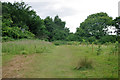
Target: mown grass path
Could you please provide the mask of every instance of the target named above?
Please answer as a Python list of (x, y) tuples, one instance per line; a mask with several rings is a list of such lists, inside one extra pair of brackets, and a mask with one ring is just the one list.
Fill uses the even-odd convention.
[(35, 78), (37, 77), (41, 78), (40, 77), (44, 78), (47, 77), (45, 78), (60, 77), (73, 77), (74, 73), (73, 75), (73, 72), (71, 72), (73, 68), (72, 65), (72, 54), (71, 50), (67, 47), (63, 46), (57, 46), (53, 51), (52, 53), (48, 53), (38, 54), (38, 56), (34, 57), (34, 60), (32, 65), (29, 65), (32, 67), (27, 71), (29, 72), (25, 73), (25, 77), (31, 77)]

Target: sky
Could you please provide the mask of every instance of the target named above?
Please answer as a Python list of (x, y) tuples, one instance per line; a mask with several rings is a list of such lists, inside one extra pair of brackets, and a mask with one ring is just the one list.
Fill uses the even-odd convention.
[(42, 19), (46, 18), (47, 16), (51, 16), (53, 18), (57, 15), (63, 20), (61, 21), (65, 21), (66, 23), (66, 28), (67, 26), (70, 30), (70, 32), (75, 32), (77, 27), (79, 27), (81, 22), (83, 22), (87, 17), (88, 16), (92, 14), (102, 12), (106, 12), (111, 18), (112, 16), (114, 20), (115, 17), (118, 17), (118, 3), (120, 0), (0, 0), (3, 1), (7, 1), (12, 2), (17, 1), (21, 2), (22, 1), (30, 5), (31, 7), (32, 5), (32, 10), (33, 8)]

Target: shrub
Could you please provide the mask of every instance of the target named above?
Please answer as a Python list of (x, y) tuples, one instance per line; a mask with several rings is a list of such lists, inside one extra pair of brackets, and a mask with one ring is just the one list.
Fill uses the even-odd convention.
[(53, 41), (54, 45), (63, 45), (67, 44), (67, 41), (54, 41), (54, 43)]
[(88, 42), (92, 43), (96, 41), (94, 40), (96, 40), (94, 36), (88, 38)]
[(53, 42), (55, 46), (56, 45), (60, 45), (60, 43), (58, 42)]
[(109, 35), (105, 36), (101, 37), (102, 38), (98, 41), (103, 44), (107, 42), (112, 42), (113, 44), (116, 40), (118, 38), (114, 35)]
[(93, 64), (92, 60), (91, 60), (86, 57), (81, 58), (78, 62), (76, 67), (74, 68), (78, 70), (80, 69), (83, 69), (92, 68), (92, 62)]
[(20, 52), (22, 53), (21, 54), (25, 55), (29, 53), (28, 52), (24, 50)]
[(2, 40), (5, 41), (13, 41), (14, 39), (10, 37), (6, 36), (2, 37)]
[(97, 55), (100, 55), (101, 53), (101, 49), (102, 51), (101, 46), (100, 44), (97, 49)]
[(36, 49), (36, 53), (42, 53), (46, 51), (48, 49), (45, 47), (40, 47)]
[(2, 31), (2, 36), (3, 36), (2, 40), (8, 40), (9, 42), (10, 38), (12, 39), (16, 39), (27, 38), (29, 39), (34, 37), (35, 35), (32, 33), (26, 30), (22, 31), (19, 27), (15, 26), (16, 27), (4, 27)]

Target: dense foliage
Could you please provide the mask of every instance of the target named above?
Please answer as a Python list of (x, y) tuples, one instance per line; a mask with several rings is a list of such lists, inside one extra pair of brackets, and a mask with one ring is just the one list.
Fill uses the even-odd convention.
[(100, 12), (100, 13), (93, 14), (88, 16), (86, 20), (85, 18), (85, 21), (81, 23), (80, 22), (80, 26), (81, 27), (77, 28), (76, 34), (75, 32), (76, 36), (80, 36), (78, 38), (79, 41), (82, 41), (84, 39), (86, 41), (92, 42), (96, 42), (97, 41), (102, 43), (109, 42), (115, 42), (116, 40), (116, 36), (109, 35), (108, 31), (108, 27), (113, 26), (114, 25), (114, 21), (113, 21), (111, 16), (110, 18), (107, 14), (107, 13)]
[(107, 31), (109, 26), (116, 26), (117, 30), (118, 28), (119, 17), (114, 20), (113, 21), (112, 17), (109, 17), (107, 13), (104, 13), (102, 12), (90, 15), (85, 20), (84, 22), (80, 23), (80, 25), (77, 29), (75, 33), (71, 33), (69, 30), (69, 28), (66, 28), (65, 25), (66, 23), (60, 19), (58, 15), (54, 17), (54, 19), (49, 16), (44, 19), (41, 19), (31, 7), (23, 2), (19, 3), (19, 2), (12, 3), (8, 2), (2, 2), (2, 39), (4, 40), (21, 39), (26, 38), (30, 39), (33, 38), (37, 38), (50, 41), (62, 40), (63, 41), (75, 41), (88, 42), (92, 43), (92, 42), (96, 43), (100, 42), (101, 43), (111, 42), (115, 42), (117, 37), (116, 35), (109, 35)]
[(13, 3), (13, 4), (9, 2), (7, 3), (2, 3), (2, 14), (3, 12), (2, 17), (2, 32), (3, 40), (12, 39), (17, 39), (26, 38), (30, 38), (34, 37), (34, 34), (32, 33), (28, 30), (29, 28), (28, 24), (27, 26), (27, 21), (30, 21), (28, 20), (31, 10), (30, 12), (29, 7), (25, 7), (27, 6), (22, 2), (23, 3)]
[(48, 17), (44, 19), (44, 24), (46, 28), (47, 32), (47, 36), (49, 41), (60, 40), (66, 40), (66, 38), (69, 34), (69, 29), (65, 27), (65, 22), (60, 19), (59, 16), (55, 16), (54, 20), (48, 16)]
[(56, 16), (53, 21), (53, 19), (49, 17), (45, 18), (44, 20), (39, 17), (34, 10), (31, 10), (31, 6), (26, 5), (24, 2), (20, 3), (17, 2), (12, 4), (13, 3), (7, 2), (9, 3), (4, 2), (3, 4), (2, 2), (3, 10), (2, 8), (3, 16), (2, 15), (3, 19), (2, 32), (3, 40), (6, 40), (10, 38), (15, 39), (28, 38), (32, 38), (34, 37), (42, 39), (46, 39), (50, 41), (55, 40), (65, 40), (66, 37), (69, 33), (69, 29), (65, 27), (65, 22), (64, 22), (57, 16)]

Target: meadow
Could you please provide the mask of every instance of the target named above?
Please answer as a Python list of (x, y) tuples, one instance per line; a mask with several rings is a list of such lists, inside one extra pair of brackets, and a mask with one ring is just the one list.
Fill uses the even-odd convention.
[[(119, 23), (120, 17), (113, 17), (108, 15), (108, 13), (100, 11), (100, 12), (91, 13), (87, 15), (85, 20), (79, 22), (79, 19), (82, 19), (82, 16), (78, 15), (77, 19), (68, 19), (69, 13), (68, 15), (64, 15), (68, 20), (68, 22), (67, 21), (63, 21), (63, 16), (62, 16), (58, 13), (62, 11), (55, 11), (56, 13), (52, 12), (54, 10), (48, 11), (53, 13), (54, 13), (54, 17), (53, 14), (51, 14), (44, 13), (45, 10), (46, 12), (46, 6), (48, 6), (53, 9), (55, 4), (56, 6), (56, 0), (55, 2), (53, 1), (54, 4), (49, 4), (47, 5), (43, 8), (39, 5), (40, 9), (42, 9), (41, 13), (44, 12), (41, 16), (36, 9), (33, 9), (35, 5), (30, 5), (25, 2), (22, 0), (20, 2), (15, 1), (14, 3), (10, 1), (4, 1), (0, 2), (2, 5), (2, 16), (0, 13), (0, 19), (2, 19), (2, 30), (0, 30), (0, 31), (2, 35), (1, 37), (2, 41), (2, 77), (5, 78), (118, 78), (118, 50), (119, 30)], [(68, 13), (73, 10), (71, 10), (73, 6), (67, 6), (70, 8), (65, 8), (65, 12), (63, 9), (63, 12)], [(78, 25), (75, 27), (74, 25), (70, 25), (70, 24), (76, 24), (76, 21)], [(44, 20), (42, 17), (43, 14), (44, 16)], [(66, 24), (71, 26), (67, 27)], [(71, 23), (69, 24), (67, 23), (69, 22)], [(58, 1), (60, 4), (61, 2)], [(46, 0), (45, 3), (46, 4)]]
[(53, 42), (48, 42), (40, 40), (16, 40), (18, 41), (14, 41), (4, 42), (2, 44), (2, 61), (3, 75), (2, 73), (3, 78), (118, 78), (118, 46), (117, 48), (118, 43), (109, 43), (101, 45), (99, 44), (89, 44), (72, 41), (68, 42), (63, 42), (59, 41)]

